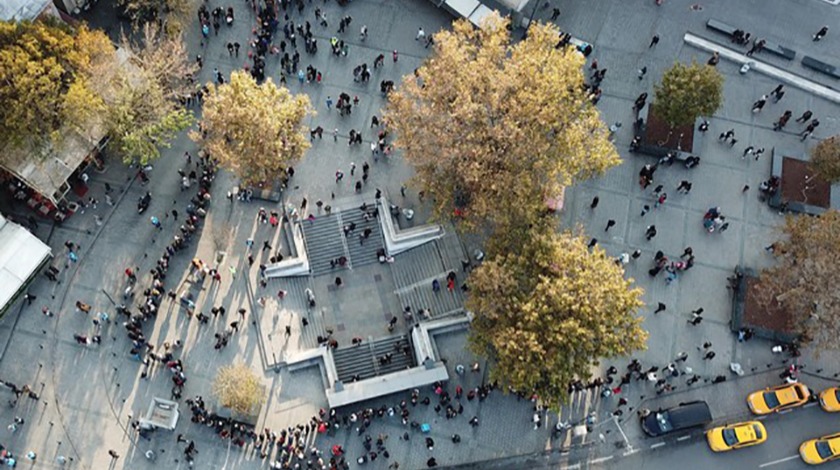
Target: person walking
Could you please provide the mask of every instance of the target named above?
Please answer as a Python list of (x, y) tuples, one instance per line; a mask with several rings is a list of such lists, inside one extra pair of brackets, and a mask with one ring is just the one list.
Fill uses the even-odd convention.
[(784, 89), (783, 91), (783, 86), (784, 85), (780, 84), (771, 92), (770, 97), (771, 95), (774, 99), (774, 103), (776, 103), (780, 100), (781, 100), (785, 93)]
[(703, 356), (703, 360), (711, 360), (715, 357), (716, 353), (714, 351), (710, 350)]
[(761, 155), (765, 152), (765, 148), (759, 148), (761, 149), (757, 149), (754, 153), (755, 161), (758, 161)]
[(823, 26), (817, 33), (813, 35), (812, 39), (815, 43), (819, 41), (827, 34), (828, 30), (828, 26)]
[(634, 112), (639, 112), (645, 106), (648, 95), (645, 91), (639, 95), (635, 101), (633, 108)]
[(655, 225), (649, 225), (646, 229), (645, 236), (648, 242), (649, 241), (655, 237), (657, 233)]
[(652, 48), (658, 44), (660, 40), (660, 38), (658, 34), (654, 34), (649, 45), (649, 48)]
[(654, 208), (658, 208), (659, 207), (665, 203), (667, 199), (667, 193), (662, 193), (658, 198), (654, 204)]
[(752, 109), (752, 113), (757, 113), (761, 111), (766, 103), (766, 101), (768, 97), (767, 95), (762, 95), (762, 97), (753, 104)]
[(810, 120), (813, 115), (812, 111), (810, 110), (806, 110), (800, 117), (796, 119), (796, 122), (801, 123), (803, 123), (809, 120)]
[(792, 111), (786, 110), (783, 114), (774, 125), (774, 131), (778, 131), (785, 127), (789, 120), (792, 116)]
[(689, 320), (687, 321), (690, 325), (695, 326), (699, 325), (702, 321), (703, 319), (704, 318), (700, 316), (696, 316)]
[(615, 226), (616, 222), (615, 220), (611, 219), (609, 219), (606, 226), (604, 231), (606, 232), (607, 231), (614, 226)]
[(550, 20), (551, 21), (555, 21), (559, 16), (561, 12), (559, 8), (553, 8), (552, 14)]
[(331, 110), (333, 103), (331, 96), (328, 96), (326, 100), (326, 105), (329, 111), (330, 110)]
[(813, 119), (815, 120), (811, 121), (801, 135), (801, 139), (799, 140), (803, 141), (809, 137), (812, 134), (816, 127), (818, 127), (820, 123), (817, 119)]
[(764, 48), (766, 44), (766, 40), (762, 38), (763, 39), (756, 40), (751, 48), (746, 54), (748, 56), (752, 56), (754, 53), (759, 52)]
[(746, 147), (742, 155), (742, 160), (746, 158), (747, 155), (752, 155), (754, 152), (754, 146), (750, 145), (751, 146)]
[(422, 27), (419, 27), (418, 30), (417, 34), (415, 38), (415, 41), (425, 38), (426, 34)]
[(593, 210), (598, 206), (599, 202), (599, 198), (600, 197), (596, 196), (592, 199), (592, 201), (590, 205), (590, 209), (594, 209)]
[(690, 191), (692, 187), (692, 183), (686, 180), (682, 180), (676, 189), (677, 191), (682, 193), (687, 195)]
[(658, 302), (658, 304), (657, 309), (652, 313), (657, 314), (662, 311), (665, 311), (667, 307), (666, 304), (662, 303), (663, 302)]

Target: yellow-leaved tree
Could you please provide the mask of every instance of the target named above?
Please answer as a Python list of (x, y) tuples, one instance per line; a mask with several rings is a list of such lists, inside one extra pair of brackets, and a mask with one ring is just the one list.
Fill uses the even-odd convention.
[(589, 378), (591, 368), (600, 358), (626, 355), (645, 347), (647, 334), (641, 327), (642, 319), (635, 315), (641, 305), (641, 289), (633, 287), (633, 281), (624, 279), (622, 269), (597, 246), (591, 252), (584, 237), (568, 233), (555, 233), (548, 223), (533, 229), (530, 238), (522, 240), (519, 250), (500, 253), (485, 262), (472, 273), (469, 279), (470, 294), (466, 307), (474, 313), (470, 336), (470, 349), (490, 359), (490, 380), (498, 380), (504, 390), (508, 387), (527, 393), (536, 393), (547, 406), (556, 409), (568, 398), (567, 386), (575, 379), (585, 380)]
[(259, 379), (248, 366), (242, 363), (220, 367), (213, 383), (212, 390), (214, 395), (222, 406), (240, 415), (247, 416), (255, 413), (264, 395), (264, 389)]
[(304, 118), (313, 113), (308, 97), (303, 94), (293, 95), (284, 87), (277, 87), (270, 78), (262, 84), (258, 84), (247, 72), (236, 71), (231, 74), (230, 81), (222, 85), (209, 84), (209, 92), (204, 99), (201, 131), (192, 131), (189, 136), (202, 147), (223, 166), (234, 172), (246, 186), (275, 181), (287, 167), (301, 158), (310, 145), (303, 122)]
[(108, 133), (111, 137), (111, 147), (127, 161), (147, 163), (160, 156), (160, 147), (166, 147), (176, 134), (192, 124), (192, 113), (179, 104), (188, 91), (188, 78), (195, 70), (180, 36), (163, 36), (154, 27), (146, 26), (142, 44), (131, 44), (124, 39), (119, 50), (102, 31), (88, 29), (84, 24), (76, 28), (50, 20), (23, 23), (0, 22), (0, 111), (0, 141), (35, 150), (53, 147), (71, 130), (96, 141)]
[(455, 21), (452, 30), (436, 33), (433, 53), (417, 70), (415, 75), (404, 78), (398, 91), (392, 92), (384, 114), (389, 128), (397, 133), (395, 144), (416, 169), (415, 183), (430, 196), (436, 218), (449, 218), (456, 213), (468, 230), (485, 224), (526, 223), (544, 209), (546, 197), (557, 197), (564, 187), (577, 180), (597, 175), (621, 162), (608, 136), (608, 131), (584, 89), (583, 57), (574, 47), (556, 48), (559, 31), (551, 25), (533, 25), (526, 40), (511, 44), (507, 19), (492, 15), (479, 30), (465, 20)]
[(56, 20), (47, 19), (36, 22), (0, 22), (0, 119), (0, 141), (20, 145), (25, 144), (44, 145), (60, 137), (56, 132), (62, 125), (95, 116), (104, 108), (103, 98), (91, 88), (95, 78), (90, 72), (91, 67), (104, 61), (113, 61), (114, 49), (107, 37), (101, 31), (91, 30), (82, 25), (75, 29)]

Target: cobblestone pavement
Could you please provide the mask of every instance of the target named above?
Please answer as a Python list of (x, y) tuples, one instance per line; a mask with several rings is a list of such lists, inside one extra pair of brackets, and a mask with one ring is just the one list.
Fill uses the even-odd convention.
[[(835, 106), (790, 87), (783, 101), (753, 116), (748, 105), (777, 84), (762, 75), (739, 75), (734, 65), (723, 62), (718, 66), (726, 77), (725, 105), (711, 121), (710, 136), (698, 137), (694, 151), (703, 156), (703, 166), (691, 172), (677, 168), (658, 171), (657, 180), (671, 190), (684, 177), (695, 183), (690, 195), (669, 194), (668, 204), (641, 219), (637, 212), (652, 199), (635, 185), (635, 176), (646, 159), (624, 152), (631, 138), (632, 100), (653, 84), (672, 61), (706, 60), (704, 53), (682, 45), (682, 34), (687, 30), (707, 35), (701, 24), (710, 17), (723, 18), (753, 31), (797, 31), (796, 35), (777, 35), (798, 50), (825, 58), (840, 36), (831, 34), (817, 45), (808, 36), (829, 18), (836, 18), (836, 9), (822, 2), (763, 1), (759, 17), (756, 2), (705, 1), (700, 12), (674, 0), (657, 9), (652, 2), (584, 2), (556, 1), (563, 13), (556, 22), (571, 33), (595, 44), (595, 58), (609, 69), (600, 106), (606, 121), (624, 123), (615, 140), (626, 162), (603, 177), (575, 187), (567, 195), (561, 226), (583, 225), (611, 255), (642, 248), (644, 255), (627, 269), (644, 289), (647, 305), (665, 302), (669, 309), (655, 316), (649, 307), (643, 313), (651, 338), (648, 350), (639, 356), (642, 363), (663, 366), (684, 350), (690, 354), (686, 365), (705, 377), (724, 373), (732, 360), (757, 373), (780, 364), (767, 342), (738, 343), (728, 330), (728, 297), (722, 286), (736, 263), (761, 268), (771, 262), (760, 248), (771, 241), (781, 218), (756, 200), (755, 189), (769, 174), (769, 160), (742, 161), (736, 151), (717, 145), (714, 134), (734, 127), (741, 143), (784, 148), (803, 155), (814, 139), (801, 143), (790, 133), (772, 133), (771, 122), (784, 109), (812, 109), (822, 122), (817, 139), (837, 130)], [(132, 265), (147, 273), (177, 225), (165, 218), (161, 235), (143, 218), (186, 206), (188, 196), (177, 189), (184, 152), (197, 150), (183, 135), (156, 165), (148, 188), (133, 181), (134, 170), (110, 160), (106, 171), (91, 175), (91, 194), (103, 202), (106, 181), (120, 194), (115, 207), (101, 205), (52, 228), (43, 224), (36, 233), (53, 246), (63, 270), (60, 285), (38, 280), (31, 288), (38, 301), (59, 313), (51, 319), (38, 314), (38, 305), (15, 307), (0, 323), (0, 339), (7, 341), (0, 363), (0, 379), (33, 386), (40, 400), (24, 400), (0, 413), (6, 423), (21, 415), (27, 423), (15, 432), (0, 430), (4, 445), (19, 455), (36, 450), (40, 466), (49, 467), (60, 454), (75, 459), (68, 465), (83, 468), (178, 468), (186, 466), (174, 434), (183, 433), (198, 444), (198, 468), (257, 468), (267, 465), (252, 447), (232, 448), (209, 430), (188, 422), (187, 409), (176, 432), (159, 431), (148, 440), (139, 438), (127, 423), (144, 412), (152, 396), (170, 397), (169, 372), (155, 369), (144, 379), (117, 322), (102, 326), (103, 344), (97, 348), (80, 347), (71, 336), (94, 331), (90, 319), (72, 308), (77, 299), (109, 312), (125, 286), (122, 270)], [(418, 26), (431, 33), (447, 25), (452, 17), (426, 0), (374, 1), (356, 0), (344, 8), (331, 1), (321, 6), (331, 21), (328, 30), (315, 24), (312, 4), (303, 9), (321, 46), (314, 58), (302, 52), (301, 69), (310, 63), (325, 74), (323, 85), (301, 84), (289, 76), (290, 90), (309, 94), (318, 113), (308, 125), (324, 127), (325, 138), (314, 142), (284, 197), (287, 203), (322, 200), (353, 201), (352, 176), (336, 186), (333, 172), (370, 161), (372, 174), (360, 197), (371, 198), (376, 187), (401, 205), (417, 209), (420, 222), (426, 217), (413, 189), (402, 199), (398, 190), (411, 172), (398, 156), (374, 163), (366, 146), (374, 135), (368, 123), (385, 103), (377, 88), (379, 80), (410, 74), (428, 52), (414, 37)], [(267, 368), (270, 353), (280, 354), (283, 340), (274, 337), (287, 316), (260, 315), (259, 335), (249, 316), (226, 349), (213, 350), (213, 334), (235, 319), (238, 307), (254, 313), (257, 298), (264, 295), (252, 282), (257, 266), (247, 267), (245, 239), (281, 241), (281, 234), (255, 225), (256, 213), (267, 202), (229, 203), (223, 196), (236, 182), (223, 172), (213, 185), (214, 201), (200, 238), (174, 260), (168, 282), (178, 286), (192, 257), (209, 261), (220, 251), (226, 252), (225, 265), (237, 267), (238, 275), (201, 290), (200, 311), (222, 304), (228, 314), (205, 326), (189, 320), (180, 308), (165, 300), (148, 340), (157, 345), (180, 338), (188, 378), (183, 396), (203, 395), (210, 404), (210, 383), (218, 366), (240, 361), (265, 372), (266, 402), (259, 415), (259, 426), (277, 430), (305, 422), (326, 405), (321, 374), (316, 368), (297, 370)], [(589, 437), (551, 440), (548, 430), (559, 418), (548, 415), (539, 430), (532, 429), (532, 403), (495, 391), (483, 402), (465, 401), (463, 415), (448, 421), (423, 404), (412, 409), (412, 419), (430, 424), (436, 449), (427, 452), (419, 431), (411, 431), (409, 443), (399, 440), (404, 428), (395, 418), (375, 419), (370, 434), (388, 433), (388, 453), (405, 468), (422, 468), (433, 454), (442, 466), (542, 452), (572, 444), (578, 447), (571, 454), (549, 453), (556, 465), (572, 465), (614, 453), (616, 442), (638, 446), (641, 436), (629, 410), (620, 421), (608, 420), (616, 402), (578, 393), (561, 415), (563, 421), (578, 422), (592, 410), (599, 410), (597, 423)], [(205, 57), (201, 80), (211, 80), (214, 67), (226, 75), (247, 60), (228, 56), (224, 45), (230, 40), (245, 44), (255, 17), (242, 8), (232, 29), (224, 27), (203, 49), (195, 27), (186, 36), (191, 50)], [(715, 415), (735, 412), (748, 389), (776, 381), (767, 373), (686, 392), (680, 384), (675, 397), (702, 397), (716, 404)], [(464, 349), (463, 332), (437, 337), (437, 346), (450, 367), (449, 392), (479, 386), (486, 372), (458, 376), (453, 366), (475, 361)], [(698, 265), (670, 286), (645, 274), (654, 251), (660, 249), (673, 258), (686, 246), (693, 246)], [(732, 226), (727, 233), (710, 235), (699, 229), (702, 213), (713, 204), (721, 206)], [(347, 58), (330, 55), (327, 43), (345, 14), (353, 16), (352, 27), (342, 36), (351, 47)], [(341, 430), (316, 440), (321, 447), (340, 443), (354, 459), (363, 449), (354, 432)], [(343, 118), (326, 108), (325, 100), (344, 91), (361, 100), (351, 116)], [(352, 68), (385, 53), (385, 66), (365, 85), (352, 82)], [(624, 393), (632, 406), (658, 406), (652, 390), (634, 383)], [(359, 319), (369, 289), (349, 290), (342, 304)], [(81, 244), (81, 263), (63, 269), (63, 242), (69, 239)], [(479, 468), (532, 468), (538, 461), (533, 459), (473, 465)], [(104, 3), (93, 9), (91, 21), (118, 30)], [(155, 195), (146, 215), (137, 216), (133, 203), (148, 189)], [(831, 357), (812, 358), (805, 356), (809, 369), (831, 374)], [(713, 361), (700, 361), (695, 347), (710, 340), (718, 354)], [(703, 306), (706, 319), (700, 328), (686, 325), (689, 311)], [(366, 143), (359, 148), (345, 145), (350, 129), (362, 130)], [(649, 244), (641, 236), (647, 224), (656, 223), (660, 234)], [(408, 395), (397, 394), (364, 406), (393, 405)], [(276, 289), (300, 289), (277, 281), (266, 290), (274, 306)], [(278, 80), (280, 64), (269, 57), (269, 75)], [(371, 33), (367, 42), (358, 41), (358, 30), (365, 23)], [(142, 457), (149, 448), (158, 452), (157, 465)], [(375, 314), (371, 334), (381, 327), (383, 310)], [(663, 38), (654, 49), (646, 48), (654, 32)], [(603, 225), (612, 218), (618, 223), (605, 237)], [(649, 67), (645, 80), (635, 79), (639, 66)], [(590, 212), (589, 201), (598, 194), (602, 204)], [(474, 430), (465, 421), (475, 415), (482, 423)], [(106, 219), (102, 228), (93, 223), (94, 213)], [(107, 455), (110, 448), (122, 455), (115, 462)], [(458, 445), (448, 440), (455, 432), (463, 438)], [(391, 60), (392, 50), (399, 50), (399, 62)], [(320, 327), (341, 321), (328, 317)], [(289, 341), (306, 342), (297, 332)], [(742, 195), (744, 183), (754, 188)], [(824, 81), (807, 71), (801, 75)]]

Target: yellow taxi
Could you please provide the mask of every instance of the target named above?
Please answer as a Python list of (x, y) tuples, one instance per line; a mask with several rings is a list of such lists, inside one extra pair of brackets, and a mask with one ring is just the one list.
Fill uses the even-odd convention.
[(750, 409), (754, 414), (761, 415), (782, 411), (803, 405), (809, 400), (810, 394), (808, 387), (800, 383), (792, 383), (773, 387), (769, 387), (763, 390), (752, 393), (747, 397), (747, 402)]
[(803, 461), (811, 465), (821, 464), (840, 457), (840, 433), (809, 440), (801, 444), (799, 449), (800, 455)]
[(835, 412), (840, 411), (840, 388), (836, 387), (832, 387), (822, 391), (819, 396), (819, 401), (822, 409), (828, 412)]
[(767, 435), (765, 428), (761, 422), (755, 421), (748, 421), (715, 428), (706, 432), (706, 436), (710, 449), (715, 452), (722, 452), (731, 450), (760, 444), (766, 441)]

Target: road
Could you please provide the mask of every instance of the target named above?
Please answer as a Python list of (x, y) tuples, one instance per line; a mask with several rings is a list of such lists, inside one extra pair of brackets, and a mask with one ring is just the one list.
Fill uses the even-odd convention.
[[(591, 460), (588, 466), (582, 464), (580, 468), (601, 469), (619, 469), (671, 470), (678, 467), (682, 470), (734, 469), (791, 470), (810, 468), (798, 456), (798, 446), (806, 440), (840, 431), (840, 416), (827, 413), (820, 409), (817, 403), (809, 403), (806, 407), (781, 414), (771, 415), (761, 419), (765, 425), (769, 438), (763, 445), (722, 453), (714, 453), (709, 449), (704, 437), (696, 431), (690, 439), (678, 442), (677, 436), (666, 441), (651, 439), (646, 449), (626, 457), (616, 457), (606, 461)], [(664, 445), (651, 450), (649, 446), (656, 445), (665, 441)]]

